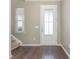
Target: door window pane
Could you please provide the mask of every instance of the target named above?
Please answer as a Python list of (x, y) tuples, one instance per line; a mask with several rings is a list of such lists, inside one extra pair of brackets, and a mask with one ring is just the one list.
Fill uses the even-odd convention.
[(48, 17), (49, 13), (47, 10), (46, 10), (44, 14), (45, 14), (44, 17), (44, 21), (46, 22), (50, 21), (48, 19), (49, 15)]
[(49, 11), (49, 22), (53, 22), (53, 12), (51, 11)]
[(53, 12), (50, 10), (46, 10), (44, 14), (44, 27), (45, 25), (44, 30), (44, 34), (47, 35), (52, 35), (53, 33)]
[(49, 31), (48, 29), (50, 35), (54, 34), (53, 33), (53, 23), (49, 23), (49, 29), (48, 27)]
[(48, 28), (49, 28), (48, 24), (50, 23), (45, 23), (45, 27), (44, 31), (46, 32), (44, 32), (46, 36), (47, 35), (49, 34), (48, 30), (49, 32)]

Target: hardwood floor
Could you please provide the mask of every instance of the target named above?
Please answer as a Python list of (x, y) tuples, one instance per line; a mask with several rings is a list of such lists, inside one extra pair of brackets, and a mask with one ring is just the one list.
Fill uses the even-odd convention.
[(13, 51), (12, 50), (12, 55), (13, 55), (12, 59), (69, 59), (65, 53), (62, 49), (61, 47), (51, 46), (39, 46), (35, 47), (37, 46), (33, 47), (27, 47), (23, 46), (25, 47), (19, 47)]

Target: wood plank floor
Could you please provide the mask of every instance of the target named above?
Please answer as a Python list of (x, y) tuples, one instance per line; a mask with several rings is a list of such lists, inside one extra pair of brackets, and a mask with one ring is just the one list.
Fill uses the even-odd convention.
[(13, 55), (12, 59), (69, 59), (65, 53), (62, 49), (61, 47), (51, 46), (39, 46), (31, 47), (27, 47), (23, 46), (25, 47), (19, 47), (16, 49), (12, 51), (12, 55)]

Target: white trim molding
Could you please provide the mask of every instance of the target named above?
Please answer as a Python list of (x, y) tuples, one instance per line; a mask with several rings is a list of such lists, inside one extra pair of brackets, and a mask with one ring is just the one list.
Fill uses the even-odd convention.
[(69, 59), (70, 57), (70, 55), (69, 54), (62, 44), (61, 43), (61, 47), (64, 51), (68, 57)]
[(61, 44), (58, 44), (50, 45), (38, 44), (23, 44), (20, 46), (61, 46)]
[(20, 46), (40, 46), (40, 44), (23, 44)]

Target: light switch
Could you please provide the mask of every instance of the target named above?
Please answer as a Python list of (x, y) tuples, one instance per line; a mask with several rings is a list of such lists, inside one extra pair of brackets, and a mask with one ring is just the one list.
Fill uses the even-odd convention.
[(33, 27), (36, 29), (37, 29), (40, 27), (38, 26)]

